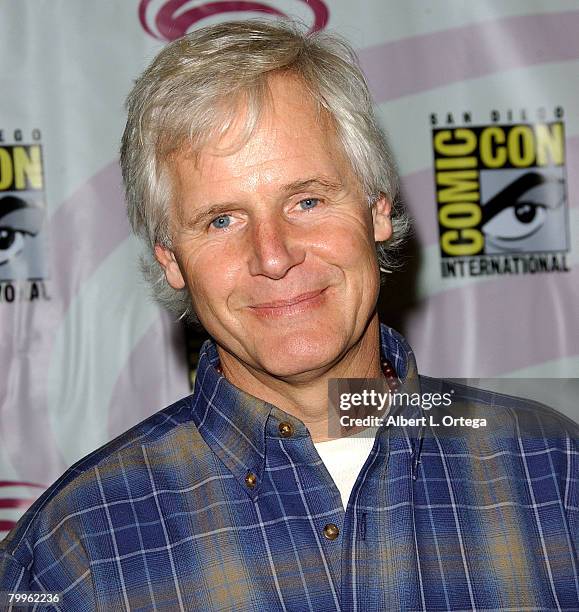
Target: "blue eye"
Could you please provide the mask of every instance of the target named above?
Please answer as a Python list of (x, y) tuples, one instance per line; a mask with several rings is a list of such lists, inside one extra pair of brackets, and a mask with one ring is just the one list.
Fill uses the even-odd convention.
[(318, 199), (313, 198), (310, 198), (303, 200), (299, 203), (302, 210), (310, 210), (314, 208), (318, 205), (319, 201)]
[(227, 228), (230, 224), (230, 216), (228, 215), (222, 215), (213, 220), (211, 223), (212, 226), (218, 229), (222, 229)]

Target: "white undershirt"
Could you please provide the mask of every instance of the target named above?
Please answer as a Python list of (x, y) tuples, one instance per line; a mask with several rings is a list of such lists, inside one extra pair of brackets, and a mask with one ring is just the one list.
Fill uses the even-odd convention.
[(329, 441), (314, 443), (315, 447), (339, 490), (344, 509), (346, 508), (352, 489), (362, 467), (369, 455), (374, 443), (376, 428), (368, 428), (359, 433)]

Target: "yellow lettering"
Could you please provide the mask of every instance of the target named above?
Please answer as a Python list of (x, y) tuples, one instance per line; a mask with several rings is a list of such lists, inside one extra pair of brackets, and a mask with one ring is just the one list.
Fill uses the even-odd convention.
[(5, 190), (10, 188), (12, 184), (13, 180), (13, 168), (12, 159), (8, 151), (4, 148), (0, 148), (0, 190)]
[(503, 129), (497, 126), (491, 126), (483, 130), (480, 137), (480, 148), (479, 150), (481, 159), (484, 165), (489, 168), (498, 168), (504, 166), (507, 159), (507, 152), (504, 146), (505, 140), (505, 134)]
[(512, 128), (508, 135), (508, 143), (507, 143), (511, 164), (516, 167), (527, 167), (532, 164), (535, 158), (535, 154), (534, 137), (533, 132), (529, 126), (523, 125), (519, 125)]
[(444, 252), (452, 256), (465, 256), (474, 255), (480, 252), (484, 244), (484, 238), (480, 231), (475, 229), (465, 229), (460, 232), (456, 230), (449, 230), (442, 235), (441, 241)]
[(482, 212), (480, 206), (474, 203), (464, 202), (459, 203), (453, 203), (444, 205), (439, 212), (439, 222), (445, 227), (458, 229), (463, 228), (468, 228), (476, 226), (480, 221), (482, 217)]
[[(472, 153), (476, 147), (476, 135), (472, 130), (461, 128), (453, 130), (444, 130), (437, 132), (434, 138), (434, 145), (436, 152), (443, 156), (454, 157), (463, 157)], [(450, 145), (449, 141), (453, 140), (460, 141)]]
[[(13, 149), (15, 183), (15, 189), (20, 190), (28, 189), (28, 184), (30, 189), (42, 189), (43, 183), (41, 158), (40, 155), (40, 148), (37, 144), (29, 147), (16, 146)], [(25, 179), (28, 178), (28, 183)]]
[(473, 157), (452, 157), (448, 158), (440, 158), (436, 159), (435, 163), (436, 169), (441, 170), (459, 169), (472, 168), (476, 168), (478, 162), (477, 158)]
[(539, 124), (535, 126), (535, 130), (537, 145), (537, 165), (541, 166), (552, 165), (562, 165), (564, 162), (564, 149), (563, 128), (562, 123), (555, 123), (550, 125), (544, 124)]
[(461, 201), (479, 201), (479, 187), (478, 172), (474, 170), (465, 170), (461, 171), (440, 172), (436, 173), (436, 178), (437, 186), (444, 187), (438, 191), (438, 202), (443, 203)]

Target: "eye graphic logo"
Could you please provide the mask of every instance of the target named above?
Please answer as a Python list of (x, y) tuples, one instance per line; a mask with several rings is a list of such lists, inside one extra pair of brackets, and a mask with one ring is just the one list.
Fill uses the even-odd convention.
[(505, 171), (481, 172), (481, 184), (482, 208), (481, 227), (485, 242), (485, 253), (491, 254), (521, 252), (536, 252), (566, 250), (566, 213), (565, 200), (566, 194), (563, 167), (542, 171), (513, 170)]
[(31, 204), (19, 197), (9, 195), (0, 199), (0, 266), (8, 263), (21, 253), (24, 248), (27, 237), (35, 237), (38, 233), (42, 222), (43, 214), (40, 208)]
[(45, 274), (44, 265), (45, 260), (41, 229), (45, 215), (42, 151), (40, 144), (26, 145), (1, 145), (0, 150), (0, 281), (8, 281), (24, 279), (43, 279)]
[[(565, 172), (564, 124), (561, 120), (550, 123), (474, 126), (433, 130), (435, 181), (443, 276), (454, 276), (455, 261), (468, 259), (470, 275), (546, 271), (567, 271), (564, 255), (569, 249), (568, 217)], [(507, 259), (514, 257), (514, 267)], [(472, 258), (478, 258), (478, 263), (472, 263)]]
[[(184, 35), (202, 20), (223, 15), (227, 19), (233, 19), (237, 15), (249, 13), (251, 17), (260, 16), (270, 16), (276, 18), (288, 18), (288, 12), (269, 3), (259, 1), (245, 0), (232, 1), (226, 0), (218, 0), (206, 2), (193, 2), (189, 0), (141, 0), (139, 7), (139, 18), (142, 26), (147, 33), (155, 38), (165, 41), (172, 41)], [(310, 31), (316, 31), (324, 29), (328, 22), (329, 16), (329, 11), (323, 0), (294, 0), (290, 3), (286, 0), (283, 4), (293, 6), (294, 12), (307, 23), (311, 23)]]

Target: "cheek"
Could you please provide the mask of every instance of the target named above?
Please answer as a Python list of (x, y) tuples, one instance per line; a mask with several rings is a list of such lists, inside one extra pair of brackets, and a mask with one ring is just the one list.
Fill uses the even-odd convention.
[(196, 248), (184, 256), (183, 261), (188, 285), (196, 310), (214, 309), (227, 299), (233, 290), (241, 267), (240, 260), (237, 250), (226, 246), (218, 245), (205, 246)]
[(375, 249), (372, 237), (367, 225), (359, 220), (343, 219), (327, 225), (321, 233), (315, 243), (316, 249), (325, 253), (325, 258), (330, 261), (348, 269), (357, 269), (365, 262), (372, 262), (375, 257)]

